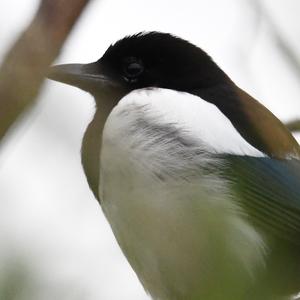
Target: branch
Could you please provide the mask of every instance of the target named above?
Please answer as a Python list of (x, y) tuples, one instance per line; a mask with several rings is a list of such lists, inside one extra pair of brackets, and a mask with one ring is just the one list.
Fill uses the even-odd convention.
[(295, 132), (300, 131), (300, 120), (298, 119), (285, 123), (285, 125), (291, 132)]
[(29, 107), (33, 104), (42, 84), (49, 65), (51, 64), (58, 54), (64, 42), (76, 21), (89, 1), (91, 0), (41, 0), (38, 10), (31, 23), (28, 27), (20, 36), (6, 56), (0, 70), (0, 141), (4, 136), (10, 127), (21, 114)]
[(280, 50), (286, 61), (290, 66), (290, 67), (298, 78), (300, 79), (300, 61), (299, 57), (298, 52), (293, 49), (293, 48), (283, 36), (279, 27), (271, 15), (268, 11), (263, 4), (261, 0), (250, 0), (250, 2), (253, 6), (256, 12), (263, 16), (264, 20), (269, 27), (271, 35), (279, 50)]

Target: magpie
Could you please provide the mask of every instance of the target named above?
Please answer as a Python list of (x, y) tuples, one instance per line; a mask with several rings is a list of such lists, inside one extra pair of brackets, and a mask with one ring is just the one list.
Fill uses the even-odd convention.
[(142, 32), (122, 39), (110, 46), (98, 61), (87, 64), (69, 64), (52, 66), (48, 78), (77, 87), (89, 93), (95, 98), (96, 106), (95, 114), (84, 135), (82, 147), (82, 161), (89, 185), (98, 200), (120, 246), (143, 286), (153, 299), (162, 300), (240, 300), (277, 300), (289, 299), (300, 291), (300, 147), (288, 129), (265, 107), (235, 84), (203, 50), (189, 42), (171, 34), (158, 32)]

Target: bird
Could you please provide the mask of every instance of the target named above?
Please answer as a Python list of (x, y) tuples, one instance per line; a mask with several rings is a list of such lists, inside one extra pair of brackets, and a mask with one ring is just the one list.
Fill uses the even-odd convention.
[(153, 31), (129, 35), (112, 44), (97, 62), (85, 64), (64, 64), (51, 67), (47, 78), (76, 87), (91, 94), (95, 98), (96, 107), (94, 117), (88, 126), (82, 141), (82, 162), (89, 186), (99, 203), (120, 247), (147, 293), (155, 300), (248, 300), (279, 300), (290, 299), (300, 291), (300, 147), (294, 137), (278, 118), (259, 102), (235, 84), (204, 50), (188, 41), (169, 33)]

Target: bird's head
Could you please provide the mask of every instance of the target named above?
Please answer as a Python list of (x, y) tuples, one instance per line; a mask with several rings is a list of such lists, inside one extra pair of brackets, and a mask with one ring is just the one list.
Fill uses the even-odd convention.
[(167, 33), (153, 32), (148, 32), (125, 37), (109, 47), (102, 57), (96, 62), (88, 64), (70, 64), (51, 67), (49, 78), (78, 87), (89, 92), (95, 97), (97, 104), (106, 104), (108, 113), (118, 102), (124, 96), (134, 90), (144, 88), (164, 88), (193, 94), (216, 105), (220, 110), (231, 122), (244, 139), (261, 151), (273, 157), (284, 158), (288, 155), (299, 157), (300, 149), (298, 144), (291, 134), (275, 116), (253, 98), (235, 85), (210, 57), (201, 49), (187, 41)]
[(165, 88), (186, 92), (191, 92), (196, 89), (213, 87), (227, 79), (226, 75), (212, 60), (206, 53), (199, 48), (185, 40), (166, 33), (154, 32), (148, 32), (125, 37), (109, 47), (104, 54), (98, 61), (88, 64), (71, 64), (52, 67), (49, 77), (52, 79), (76, 86), (93, 94), (96, 98), (102, 94), (105, 90), (110, 89), (118, 92), (121, 97), (135, 89), (156, 87)]

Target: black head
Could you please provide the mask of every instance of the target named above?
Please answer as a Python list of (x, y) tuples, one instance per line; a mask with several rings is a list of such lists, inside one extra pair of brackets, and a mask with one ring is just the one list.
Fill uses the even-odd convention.
[(94, 63), (83, 65), (65, 65), (53, 67), (49, 77), (55, 80), (64, 82), (72, 85), (77, 86), (94, 94), (98, 94), (105, 86), (109, 86), (115, 89), (119, 88), (125, 94), (135, 89), (150, 87), (156, 87), (167, 88), (181, 91), (190, 92), (201, 89), (209, 88), (224, 82), (227, 78), (226, 74), (220, 69), (204, 51), (187, 41), (166, 33), (154, 32), (148, 32), (126, 37), (111, 45), (100, 59)]
[(108, 48), (102, 58), (98, 61), (115, 79), (125, 84), (130, 88), (159, 87), (188, 91), (192, 89), (210, 87), (224, 81), (225, 75), (204, 51), (187, 41), (166, 33), (151, 32), (149, 33), (141, 33), (131, 36), (126, 37)]

